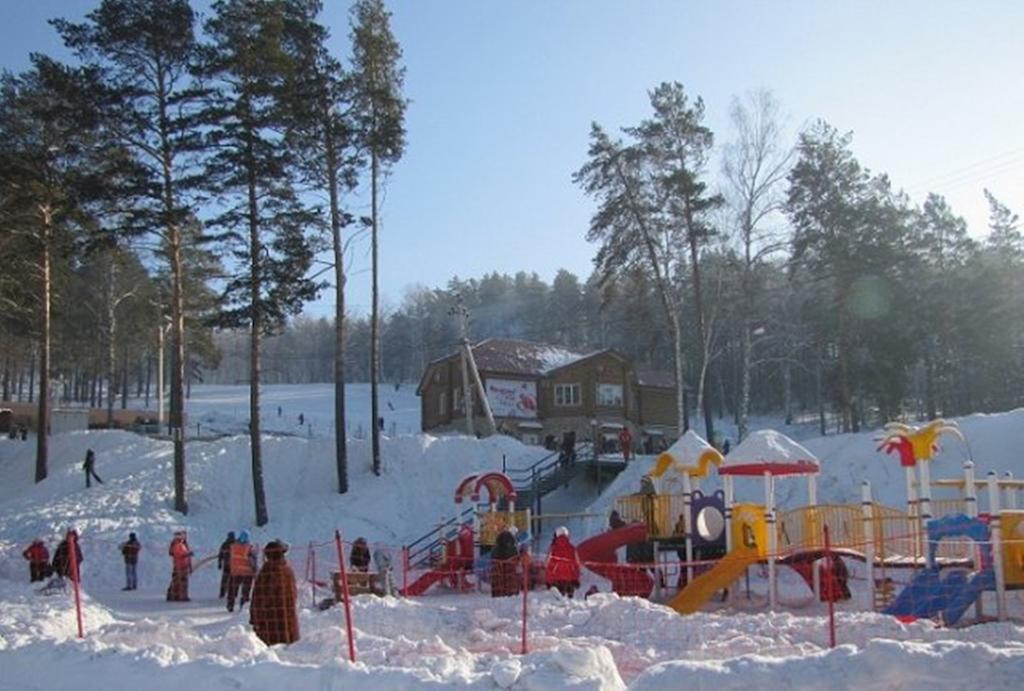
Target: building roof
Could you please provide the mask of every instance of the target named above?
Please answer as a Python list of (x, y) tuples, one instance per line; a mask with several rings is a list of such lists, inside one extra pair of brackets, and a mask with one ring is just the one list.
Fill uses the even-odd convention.
[(647, 387), (668, 389), (675, 390), (675, 376), (671, 371), (659, 370), (648, 367), (637, 366), (635, 369), (638, 385)]

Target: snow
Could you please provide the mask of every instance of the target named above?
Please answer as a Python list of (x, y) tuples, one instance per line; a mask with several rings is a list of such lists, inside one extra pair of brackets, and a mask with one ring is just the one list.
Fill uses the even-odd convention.
[(750, 465), (764, 466), (769, 469), (773, 466), (784, 466), (795, 463), (809, 464), (817, 467), (821, 463), (809, 450), (784, 434), (775, 430), (759, 430), (752, 433), (727, 455), (722, 465), (722, 469), (735, 468)]
[[(270, 688), (507, 689), (821, 688), (1019, 688), (1024, 668), (1024, 603), (1018, 593), (1009, 593), (1011, 620), (950, 629), (925, 621), (908, 624), (864, 610), (863, 565), (850, 564), (855, 599), (838, 605), (839, 648), (828, 649), (825, 607), (809, 598), (806, 588), (788, 569), (780, 573), (780, 610), (767, 611), (764, 573), (750, 569), (750, 595), (685, 618), (657, 602), (605, 594), (568, 601), (549, 591), (529, 594), (529, 654), (520, 655), (522, 599), (438, 590), (418, 599), (358, 596), (352, 600), (358, 662), (348, 662), (342, 610), (315, 610), (308, 583), (300, 583), (300, 642), (269, 648), (251, 633), (246, 614), (228, 614), (216, 596), (218, 572), (209, 565), (195, 571), (190, 603), (166, 603), (163, 598), (169, 572), (165, 548), (174, 529), (185, 528), (199, 556), (212, 555), (227, 530), (249, 529), (259, 544), (278, 537), (292, 544), (288, 557), (301, 582), (309, 542), (315, 542), (322, 575), (333, 559), (330, 541), (336, 527), (349, 539), (365, 535), (374, 549), (397, 549), (455, 511), (451, 493), (466, 474), (527, 466), (547, 452), (506, 438), (437, 437), (418, 433), (419, 404), (409, 386), (392, 393), (381, 478), (369, 471), (369, 444), (350, 429), (350, 493), (337, 495), (330, 418), (333, 400), (330, 386), (264, 387), (265, 422), (264, 458), (270, 525), (253, 530), (248, 438), (236, 434), (245, 430), (248, 397), (244, 387), (195, 387), (188, 408), (204, 439), (188, 442), (189, 515), (172, 512), (171, 444), (125, 432), (69, 433), (52, 437), (50, 478), (36, 486), (32, 481), (34, 444), (0, 439), (0, 650), (0, 689)], [(906, 501), (899, 459), (876, 452), (875, 431), (814, 439), (809, 430), (761, 420), (801, 440), (802, 446), (773, 439), (771, 453), (820, 459), (819, 498), (824, 502), (858, 502), (861, 480), (871, 480), (878, 501), (898, 508)], [(970, 446), (948, 437), (932, 464), (932, 477), (960, 477), (963, 460), (973, 457), (981, 477), (989, 468), (1024, 478), (1024, 409), (958, 420)], [(71, 524), (82, 532), (85, 639), (77, 640), (71, 593), (41, 596), (28, 583), (21, 551), (33, 537), (42, 536), (51, 544)], [(655, 457), (640, 457), (597, 495), (584, 478), (545, 498), (545, 508), (589, 514), (566, 522), (576, 542), (603, 529), (616, 496), (638, 491), (641, 476), (653, 467)], [(117, 547), (131, 529), (143, 541), (139, 592), (121, 592), (122, 570)], [(86, 447), (97, 451), (97, 471), (106, 484), (84, 489), (80, 464)], [(805, 501), (804, 482), (779, 483), (779, 502), (797, 507)], [(352, 421), (367, 419), (365, 390), (356, 388), (349, 397)], [(737, 479), (737, 498), (759, 499), (760, 481)], [(719, 479), (712, 473), (703, 487), (712, 490)]]
[(703, 453), (714, 449), (707, 441), (691, 429), (686, 432), (678, 439), (663, 453), (672, 456), (676, 463), (690, 467), (696, 467)]

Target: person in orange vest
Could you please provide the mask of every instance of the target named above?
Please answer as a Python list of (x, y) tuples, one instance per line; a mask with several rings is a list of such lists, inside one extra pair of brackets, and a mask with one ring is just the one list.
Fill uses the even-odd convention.
[(618, 436), (624, 461), (629, 461), (631, 456), (633, 437), (628, 427), (624, 426)]
[(46, 579), (50, 555), (42, 539), (37, 539), (32, 542), (30, 546), (23, 551), (23, 557), (29, 561), (30, 577), (30, 582), (42, 581)]
[(229, 552), (230, 556), (229, 561), (230, 574), (227, 598), (227, 612), (233, 612), (236, 599), (240, 593), (239, 610), (250, 600), (250, 594), (257, 565), (256, 553), (249, 541), (249, 534), (243, 530), (238, 535), (236, 542), (230, 545)]
[(187, 542), (186, 532), (182, 530), (175, 533), (169, 546), (168, 553), (172, 560), (172, 574), (166, 597), (167, 601), (175, 601), (186, 602), (190, 601), (188, 589), (189, 579), (192, 569), (191, 558), (193, 554)]

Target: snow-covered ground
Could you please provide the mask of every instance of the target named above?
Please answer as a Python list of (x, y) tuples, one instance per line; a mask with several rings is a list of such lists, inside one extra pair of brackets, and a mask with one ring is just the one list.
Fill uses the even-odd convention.
[[(172, 512), (171, 445), (125, 432), (76, 433), (52, 438), (50, 479), (38, 486), (32, 483), (34, 445), (0, 439), (0, 639), (0, 689), (352, 688), (414, 688), (621, 689), (794, 687), (799, 688), (1019, 688), (1024, 672), (1024, 604), (1017, 593), (1010, 593), (1011, 621), (948, 629), (924, 622), (905, 625), (889, 617), (863, 611), (862, 566), (851, 564), (855, 598), (838, 609), (839, 648), (828, 650), (824, 606), (813, 602), (792, 574), (783, 572), (781, 611), (765, 610), (763, 572), (750, 569), (753, 598), (686, 617), (654, 602), (604, 594), (574, 602), (540, 591), (529, 596), (529, 655), (519, 655), (522, 600), (432, 592), (417, 600), (356, 596), (354, 611), (358, 663), (347, 662), (342, 612), (314, 610), (308, 585), (300, 585), (302, 640), (292, 646), (267, 648), (249, 630), (246, 614), (228, 614), (215, 597), (218, 572), (209, 564), (196, 570), (190, 603), (164, 602), (169, 568), (166, 547), (173, 529), (186, 528), (198, 556), (212, 555), (227, 530), (249, 529), (260, 544), (278, 536), (291, 544), (290, 561), (302, 580), (309, 541), (318, 542), (317, 557), (329, 564), (335, 527), (349, 539), (361, 535), (392, 552), (453, 512), (453, 487), (467, 473), (529, 464), (545, 452), (511, 440), (419, 435), (418, 401), (410, 390), (391, 391), (395, 430), (384, 440), (382, 477), (370, 473), (368, 441), (351, 439), (350, 493), (338, 496), (329, 419), (333, 401), (330, 387), (265, 387), (265, 468), (270, 525), (253, 531), (248, 443), (244, 435), (188, 443), (189, 516)], [(896, 459), (879, 455), (871, 433), (817, 439), (804, 429), (785, 429), (823, 461), (819, 490), (822, 501), (857, 501), (862, 479), (870, 479), (884, 504), (903, 505), (903, 475)], [(33, 537), (44, 537), (51, 546), (70, 524), (82, 531), (86, 639), (77, 640), (70, 595), (39, 596), (29, 584), (21, 551)], [(960, 420), (981, 475), (989, 468), (1024, 476), (1024, 410)], [(595, 485), (579, 482), (545, 499), (545, 506), (593, 514), (569, 523), (575, 540), (602, 529), (615, 496), (635, 491), (652, 458), (640, 458), (597, 497)], [(248, 396), (242, 387), (197, 387), (189, 404), (192, 421), (224, 433), (244, 431)], [(138, 592), (121, 592), (122, 568), (117, 547), (132, 529), (144, 544)], [(956, 477), (968, 451), (957, 441), (947, 441), (933, 468), (933, 477)], [(97, 471), (106, 483), (85, 490), (80, 465), (86, 447), (97, 451)], [(778, 482), (783, 503), (795, 507), (804, 501), (804, 482)], [(351, 420), (368, 417), (365, 396), (354, 390), (349, 396)], [(756, 500), (761, 486), (753, 480), (737, 488)], [(295, 429), (300, 411), (313, 430)]]

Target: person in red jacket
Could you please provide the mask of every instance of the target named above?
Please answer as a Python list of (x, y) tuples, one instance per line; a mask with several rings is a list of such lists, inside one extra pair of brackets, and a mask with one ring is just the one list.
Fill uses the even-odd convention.
[(168, 588), (166, 597), (167, 601), (190, 601), (188, 590), (189, 580), (192, 568), (191, 558), (193, 554), (188, 545), (185, 531), (179, 531), (174, 534), (168, 552), (172, 560), (172, 575), (170, 584)]
[(569, 542), (569, 530), (563, 526), (557, 529), (549, 550), (548, 560), (545, 572), (546, 583), (550, 586), (554, 586), (562, 595), (572, 598), (575, 591), (579, 587), (580, 569), (580, 563), (576, 548)]
[(32, 542), (30, 546), (23, 551), (23, 557), (29, 561), (30, 577), (30, 582), (42, 581), (46, 579), (50, 555), (42, 539), (37, 539)]
[(624, 461), (629, 461), (631, 456), (633, 438), (629, 428), (624, 426), (618, 436)]

